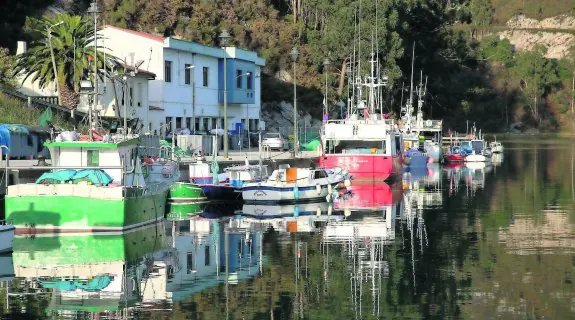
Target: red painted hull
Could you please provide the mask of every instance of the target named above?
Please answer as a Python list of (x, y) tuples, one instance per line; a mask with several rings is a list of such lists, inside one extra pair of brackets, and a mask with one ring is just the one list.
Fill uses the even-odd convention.
[(401, 156), (362, 155), (349, 155), (339, 154), (337, 155), (326, 155), (319, 158), (319, 166), (326, 168), (332, 168), (339, 167), (344, 169), (352, 175), (353, 180), (352, 184), (360, 183), (362, 180), (373, 181), (384, 181), (389, 180), (401, 174), (402, 166)]
[(444, 157), (445, 162), (463, 162), (465, 161), (465, 157), (464, 155), (454, 154), (449, 154)]

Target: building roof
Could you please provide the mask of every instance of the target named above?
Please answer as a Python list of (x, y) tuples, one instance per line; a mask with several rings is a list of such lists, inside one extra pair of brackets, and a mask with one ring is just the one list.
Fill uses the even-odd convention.
[[(114, 29), (159, 42), (163, 43), (165, 48), (195, 53), (216, 58), (223, 58), (224, 54), (222, 49), (218, 47), (204, 45), (190, 41), (169, 37), (165, 37), (132, 30), (110, 25), (106, 25), (103, 27)], [(264, 66), (266, 61), (255, 52), (232, 47), (227, 47), (226, 52), (228, 58), (243, 60), (251, 62), (259, 66)]]
[(165, 38), (165, 37), (148, 33), (142, 32), (137, 31), (123, 28), (111, 25), (105, 25), (104, 28), (110, 28), (122, 31), (146, 38), (156, 41), (160, 42), (164, 42)]

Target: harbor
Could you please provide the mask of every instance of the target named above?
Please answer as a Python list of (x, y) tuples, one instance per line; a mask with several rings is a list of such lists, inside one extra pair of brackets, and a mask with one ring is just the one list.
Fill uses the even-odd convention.
[(573, 9), (562, 0), (543, 6), (533, 0), (505, 2), (494, 0), (448, 1), (315, 0), (187, 1), (103, 0), (41, 2), (25, 0), (0, 4), (10, 16), (0, 29), (0, 129), (0, 319), (357, 319), (575, 319), (575, 139), (575, 45)]

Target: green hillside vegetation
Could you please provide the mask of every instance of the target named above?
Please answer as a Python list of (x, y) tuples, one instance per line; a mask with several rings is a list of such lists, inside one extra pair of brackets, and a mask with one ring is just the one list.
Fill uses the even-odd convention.
[(575, 3), (571, 0), (491, 0), (494, 13), (493, 24), (503, 25), (514, 16), (519, 14), (523, 14), (531, 18), (539, 19), (539, 20), (563, 14), (575, 15)]

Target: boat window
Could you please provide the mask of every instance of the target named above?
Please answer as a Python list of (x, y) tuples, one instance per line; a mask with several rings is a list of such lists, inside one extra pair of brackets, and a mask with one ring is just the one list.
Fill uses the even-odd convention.
[(323, 170), (316, 170), (314, 173), (314, 179), (327, 178), (327, 173)]
[(87, 150), (87, 166), (91, 167), (95, 167), (99, 166), (99, 150)]
[(481, 152), (484, 148), (483, 141), (478, 140), (476, 141), (472, 141), (471, 143), (473, 150), (477, 153)]
[(281, 138), (280, 134), (278, 133), (266, 133), (263, 138), (264, 139), (277, 139)]
[(401, 145), (400, 138), (399, 136), (395, 136), (395, 149), (396, 155), (401, 153)]
[(388, 150), (386, 148), (386, 141), (367, 141), (345, 140), (334, 141), (329, 139), (327, 142), (328, 147), (327, 149), (328, 153), (335, 154), (363, 154), (367, 155), (374, 154), (388, 154)]

